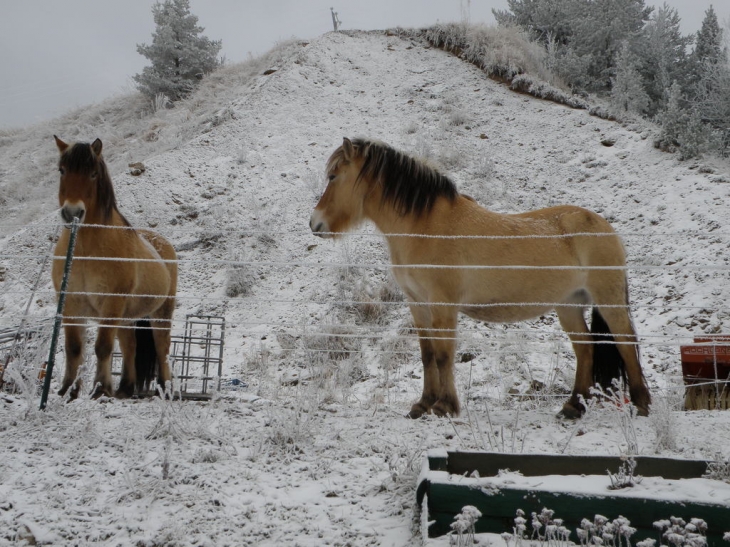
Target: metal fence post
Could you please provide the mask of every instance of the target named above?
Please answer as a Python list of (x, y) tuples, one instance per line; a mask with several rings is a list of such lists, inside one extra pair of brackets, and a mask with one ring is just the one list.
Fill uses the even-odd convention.
[(59, 333), (62, 321), (62, 316), (65, 300), (67, 286), (70, 273), (77, 233), (79, 225), (79, 219), (75, 217), (73, 220), (66, 256), (64, 272), (60, 289), (50, 348), (40, 405), (40, 411), (45, 409), (51, 382)]

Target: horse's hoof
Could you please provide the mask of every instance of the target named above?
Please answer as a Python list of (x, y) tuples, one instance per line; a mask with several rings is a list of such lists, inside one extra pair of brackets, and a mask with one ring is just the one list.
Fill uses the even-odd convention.
[(412, 405), (410, 412), (406, 415), (410, 418), (413, 419), (421, 418), (420, 417), (429, 412), (430, 406), (428, 406), (424, 403), (422, 401), (418, 401)]
[(435, 415), (440, 417), (444, 417), (448, 416), (455, 417), (459, 415), (460, 411), (458, 403), (454, 404), (454, 403), (442, 400), (438, 400), (433, 406), (431, 410)]
[(631, 400), (635, 406), (637, 410), (637, 414), (644, 417), (648, 416), (651, 404), (651, 397), (649, 393), (648, 389), (640, 389), (638, 390), (631, 390), (630, 394)]
[(135, 392), (135, 387), (134, 383), (124, 379), (122, 379), (114, 395), (118, 399), (128, 399), (133, 397)]
[(108, 398), (112, 397), (112, 393), (110, 388), (104, 387), (98, 384), (95, 389), (91, 396), (92, 399), (98, 399), (102, 397), (108, 397)]
[(76, 400), (78, 397), (80, 391), (80, 387), (76, 383), (72, 383), (74, 384), (65, 385), (61, 387), (58, 392), (58, 396), (65, 397), (68, 392), (68, 400)]
[(584, 410), (580, 404), (576, 405), (570, 402), (565, 402), (562, 409), (558, 412), (557, 417), (561, 418), (574, 419), (578, 419), (582, 417)]

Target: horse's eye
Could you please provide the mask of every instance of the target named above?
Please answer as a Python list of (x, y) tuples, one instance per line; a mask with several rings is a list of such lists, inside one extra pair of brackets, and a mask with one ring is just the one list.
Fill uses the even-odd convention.
[(332, 174), (330, 174), (328, 178), (330, 182), (334, 180), (336, 177), (336, 175)]

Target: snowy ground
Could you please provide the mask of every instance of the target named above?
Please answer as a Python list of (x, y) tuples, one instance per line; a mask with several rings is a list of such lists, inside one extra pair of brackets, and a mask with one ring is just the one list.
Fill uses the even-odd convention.
[[(425, 450), (436, 448), (536, 453), (622, 454), (633, 441), (615, 409), (596, 409), (577, 423), (554, 418), (574, 374), (572, 352), (554, 316), (518, 325), (487, 326), (462, 320), (457, 385), (466, 410), (459, 420), (403, 418), (422, 388), (418, 343), (398, 333), (410, 323), (403, 301), (380, 301), (392, 290), (383, 242), (368, 228), (337, 244), (313, 238), (307, 223), (322, 188), (324, 162), (345, 136), (373, 137), (440, 163), (465, 192), (492, 209), (510, 213), (560, 203), (582, 205), (604, 214), (624, 237), (629, 256), (632, 304), (647, 375), (656, 403), (653, 415), (633, 421), (639, 453), (693, 458), (730, 458), (730, 415), (722, 412), (680, 412), (682, 385), (678, 346), (696, 335), (726, 331), (730, 232), (724, 227), (730, 195), (730, 164), (716, 160), (685, 163), (652, 148), (652, 128), (642, 124), (621, 125), (512, 92), (457, 58), (413, 40), (379, 33), (338, 33), (304, 44), (230, 104), (221, 123), (171, 152), (144, 159), (147, 170), (141, 177), (112, 173), (121, 209), (135, 225), (153, 227), (173, 240), (181, 253), (177, 332), (190, 312), (226, 316), (224, 379), (239, 378), (248, 388), (225, 390), (211, 402), (91, 401), (85, 398), (68, 405), (53, 395), (46, 412), (37, 412), (38, 396), (30, 390), (0, 398), (0, 544), (185, 546), (202, 545), (448, 545), (447, 539), (422, 539), (414, 492)], [(30, 298), (31, 322), (52, 316), (55, 306), (47, 269), (35, 296), (30, 292), (56, 228), (58, 215), (49, 207), (44, 218), (2, 240), (0, 314), (4, 326), (17, 325)], [(225, 296), (231, 279), (244, 290), (240, 297)], [(539, 382), (544, 386), (534, 397), (524, 397)]]

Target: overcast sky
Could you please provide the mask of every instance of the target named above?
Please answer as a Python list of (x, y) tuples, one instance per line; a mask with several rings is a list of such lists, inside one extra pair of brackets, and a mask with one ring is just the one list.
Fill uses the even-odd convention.
[[(74, 108), (133, 90), (131, 76), (141, 71), (148, 61), (136, 52), (136, 43), (150, 43), (154, 25), (150, 8), (156, 0), (0, 0), (0, 128), (23, 126), (54, 117)], [(199, 23), (209, 38), (223, 40), (222, 53), (229, 62), (237, 62), (269, 50), (276, 42), (294, 37), (303, 39), (315, 37), (332, 30), (331, 5), (338, 13), (344, 29), (382, 29), (394, 27), (422, 27), (438, 22), (460, 21), (468, 5), (471, 22), (495, 23), (491, 8), (506, 9), (508, 0), (269, 0), (190, 0), (191, 12), (199, 17)], [(730, 0), (666, 0), (668, 5), (678, 10), (685, 33), (697, 32), (707, 9), (712, 3), (722, 23), (730, 16)], [(646, 0), (647, 5), (661, 5), (663, 0)]]

